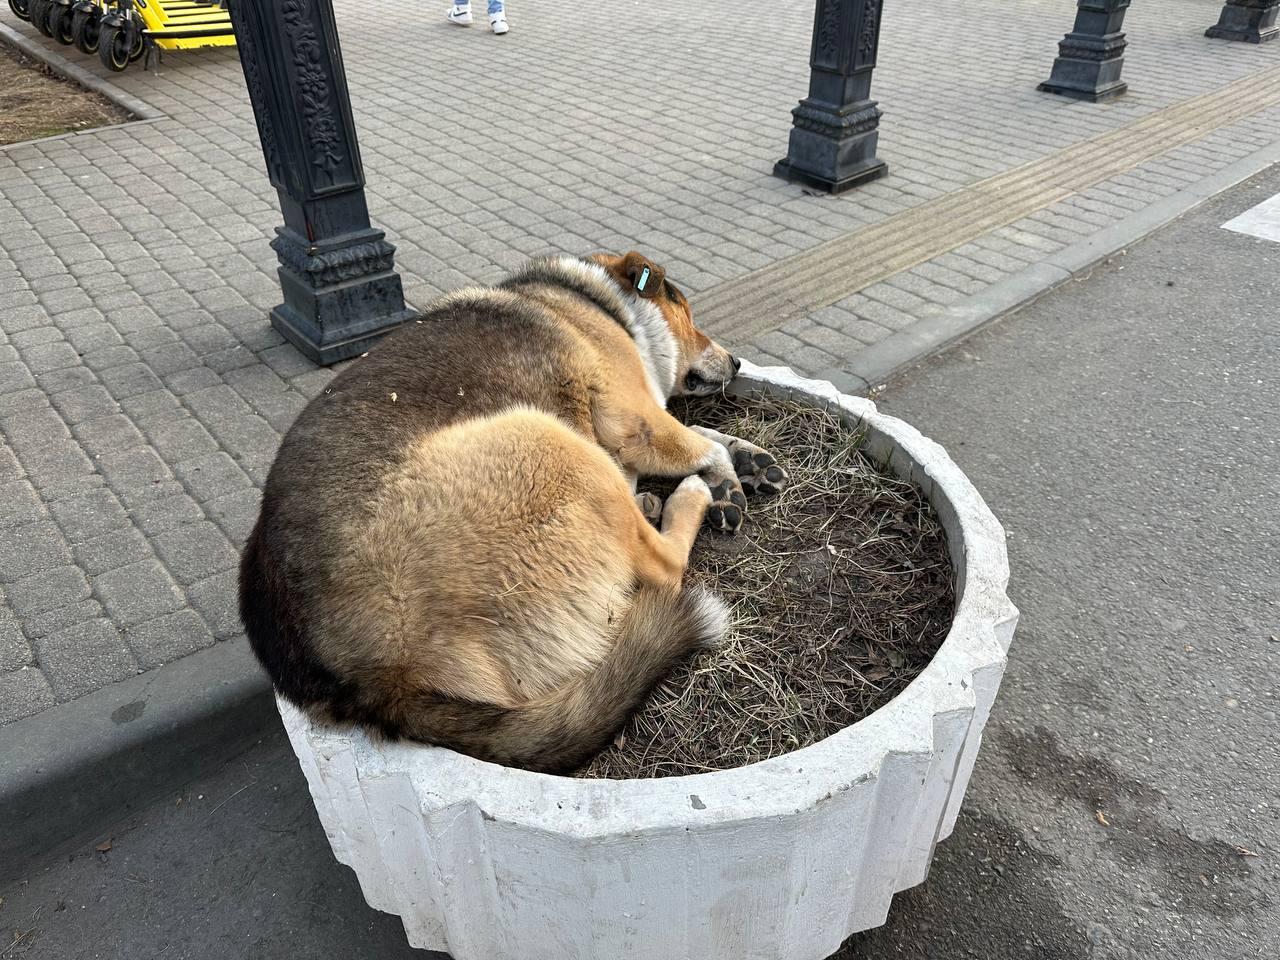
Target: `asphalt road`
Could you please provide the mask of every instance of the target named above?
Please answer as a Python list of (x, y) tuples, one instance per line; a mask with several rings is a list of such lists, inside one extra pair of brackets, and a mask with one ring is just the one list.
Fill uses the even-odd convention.
[[(1279, 170), (1235, 189), (1110, 262), (891, 385), (880, 403), (949, 447), (1009, 529), (1014, 596), (1024, 615), (957, 833), (941, 847), (928, 883), (897, 898), (887, 926), (850, 939), (840, 958), (1230, 960), (1280, 956), (1280, 793), (1277, 678), (1280, 670), (1280, 390), (1271, 368), (1280, 354), (1279, 245), (1221, 231), (1220, 223), (1280, 190)], [(365, 907), (351, 872), (334, 863), (286, 741), (275, 732), (215, 775), (175, 791), (124, 823), (92, 835), (0, 894), (0, 959), (21, 958), (426, 958), (406, 946), (397, 921)]]

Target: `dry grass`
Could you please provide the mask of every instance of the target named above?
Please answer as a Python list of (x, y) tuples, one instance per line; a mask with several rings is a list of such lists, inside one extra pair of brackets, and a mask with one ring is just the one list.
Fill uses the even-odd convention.
[(780, 497), (753, 499), (744, 532), (734, 539), (703, 532), (694, 548), (689, 575), (734, 605), (736, 623), (724, 648), (684, 665), (663, 683), (614, 744), (577, 775), (621, 779), (683, 775), (745, 765), (810, 745), (870, 714), (906, 687), (930, 660), (949, 630), (953, 608), (952, 574), (943, 531), (918, 489), (878, 470), (860, 451), (861, 439), (829, 412), (772, 398), (698, 400), (673, 411), (683, 419), (753, 440), (777, 455), (793, 480)]
[(43, 65), (0, 42), (0, 145), (42, 138), (94, 127), (120, 123), (130, 119), (130, 115), (106, 99), (52, 73)]

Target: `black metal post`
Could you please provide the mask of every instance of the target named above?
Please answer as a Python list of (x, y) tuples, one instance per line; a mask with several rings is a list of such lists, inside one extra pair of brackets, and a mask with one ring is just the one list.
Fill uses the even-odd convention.
[(1218, 23), (1206, 30), (1206, 37), (1255, 43), (1270, 41), (1280, 35), (1280, 28), (1277, 24), (1277, 16), (1280, 11), (1280, 0), (1226, 0)]
[(1039, 90), (1072, 98), (1096, 102), (1120, 95), (1127, 89), (1127, 84), (1120, 79), (1126, 42), (1122, 27), (1130, 0), (1079, 0), (1074, 28), (1060, 43), (1060, 49), (1049, 80), (1039, 85)]
[(774, 166), (775, 175), (836, 194), (885, 175), (889, 168), (876, 155), (880, 111), (869, 95), (877, 53), (883, 0), (817, 0), (811, 49), (809, 95), (792, 111), (793, 119), (788, 155)]
[(229, 8), (270, 182), (277, 188), (284, 221), (270, 245), (277, 251), (284, 302), (271, 311), (271, 324), (310, 359), (326, 365), (363, 353), (375, 339), (409, 319), (400, 278), (394, 267), (394, 247), (370, 223), (364, 192), (364, 177), (331, 0), (230, 0)]

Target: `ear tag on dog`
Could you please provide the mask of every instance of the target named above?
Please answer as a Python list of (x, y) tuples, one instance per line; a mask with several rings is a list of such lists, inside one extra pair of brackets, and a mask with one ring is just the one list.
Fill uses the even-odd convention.
[(636, 289), (639, 293), (644, 291), (651, 274), (650, 268), (645, 265), (636, 283)]

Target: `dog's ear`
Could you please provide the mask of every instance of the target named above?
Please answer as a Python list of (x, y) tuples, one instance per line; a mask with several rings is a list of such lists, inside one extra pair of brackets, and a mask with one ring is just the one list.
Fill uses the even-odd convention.
[(622, 276), (618, 278), (624, 287), (628, 286), (641, 296), (650, 299), (654, 298), (662, 288), (665, 272), (663, 268), (655, 264), (638, 252), (632, 251), (624, 256), (620, 265)]

